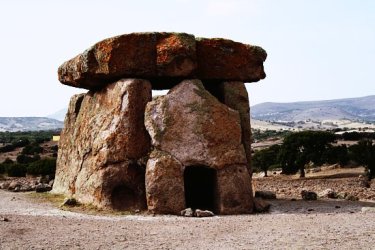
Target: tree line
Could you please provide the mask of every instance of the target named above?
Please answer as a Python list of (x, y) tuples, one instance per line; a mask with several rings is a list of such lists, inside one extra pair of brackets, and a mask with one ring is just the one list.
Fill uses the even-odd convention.
[[(0, 142), (6, 145), (0, 146), (0, 153), (11, 152), (18, 148), (22, 148), (15, 161), (8, 158), (0, 164), (0, 174), (6, 174), (12, 177), (19, 177), (26, 176), (26, 174), (35, 175), (54, 175), (56, 168), (56, 160), (58, 148), (57, 144), (48, 148), (43, 148), (40, 144), (51, 140), (53, 135), (60, 132), (58, 131), (33, 131), (31, 132), (0, 132)], [(40, 156), (41, 153), (46, 153), (45, 149), (49, 151), (52, 156), (42, 159)]]
[(331, 164), (337, 163), (343, 166), (347, 164), (351, 161), (359, 165), (365, 166), (369, 179), (375, 178), (375, 145), (372, 140), (375, 134), (371, 134), (349, 133), (341, 135), (341, 139), (352, 140), (355, 138), (359, 139), (358, 143), (350, 146), (342, 145), (332, 145), (339, 137), (332, 132), (322, 131), (303, 131), (285, 135), (282, 145), (274, 145), (266, 149), (255, 152), (252, 159), (254, 169), (265, 172), (266, 176), (268, 170), (277, 167), (281, 168), (283, 174), (296, 174), (299, 170), (301, 178), (305, 176), (305, 166), (309, 163), (319, 166), (326, 163)]

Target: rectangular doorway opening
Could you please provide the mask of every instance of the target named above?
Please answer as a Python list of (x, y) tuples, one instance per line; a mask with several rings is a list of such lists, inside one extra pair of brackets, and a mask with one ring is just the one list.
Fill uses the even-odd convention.
[(217, 174), (215, 169), (203, 166), (190, 166), (185, 168), (184, 175), (185, 200), (187, 208), (209, 210), (216, 213), (217, 195), (216, 186), (217, 188)]

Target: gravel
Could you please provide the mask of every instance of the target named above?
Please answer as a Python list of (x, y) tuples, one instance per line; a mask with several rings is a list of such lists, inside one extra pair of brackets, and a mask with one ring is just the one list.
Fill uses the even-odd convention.
[(296, 201), (286, 200), (276, 200), (270, 201), (272, 205), (270, 213), (253, 215), (217, 216), (205, 218), (189, 218), (178, 216), (131, 215), (127, 216), (89, 215), (61, 210), (48, 203), (37, 203), (26, 193), (11, 193), (0, 189), (0, 217), (8, 219), (4, 221), (0, 220), (0, 249), (154, 249), (369, 249), (375, 246), (375, 222), (373, 213), (361, 213), (362, 207), (375, 207), (375, 202), (355, 202), (340, 200)]

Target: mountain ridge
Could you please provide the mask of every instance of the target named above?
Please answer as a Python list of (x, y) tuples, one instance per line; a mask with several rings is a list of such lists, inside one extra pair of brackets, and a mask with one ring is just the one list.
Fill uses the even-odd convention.
[(29, 131), (52, 130), (61, 129), (63, 126), (63, 122), (53, 119), (45, 117), (0, 117), (0, 132), (20, 132)]
[(252, 118), (259, 120), (278, 121), (293, 121), (316, 120), (334, 120), (343, 119), (356, 120), (368, 122), (375, 122), (375, 95), (370, 95), (365, 97), (349, 98), (328, 100), (316, 101), (306, 101), (285, 103), (269, 102), (258, 104), (251, 107)]

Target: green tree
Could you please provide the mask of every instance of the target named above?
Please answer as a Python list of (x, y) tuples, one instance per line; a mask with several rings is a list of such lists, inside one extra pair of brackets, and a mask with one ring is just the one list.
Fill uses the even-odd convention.
[(295, 133), (286, 136), (281, 147), (279, 156), (281, 166), (284, 174), (294, 174), (300, 171), (300, 177), (305, 177), (305, 165), (310, 162), (312, 162), (317, 165), (320, 165), (324, 163), (324, 154), (330, 145), (330, 143), (335, 141), (335, 137), (333, 133), (321, 131), (304, 131)]
[(267, 172), (270, 166), (278, 164), (278, 155), (280, 151), (281, 146), (279, 145), (272, 145), (271, 147), (258, 151), (253, 155), (252, 160), (252, 164), (255, 169), (258, 169), (265, 172), (265, 177), (268, 177)]
[(346, 145), (333, 146), (329, 145), (328, 146), (323, 156), (323, 160), (327, 163), (332, 164), (338, 163), (342, 166), (346, 165), (348, 163), (349, 159), (348, 149)]
[(357, 144), (350, 146), (349, 150), (350, 152), (350, 158), (360, 164), (365, 166), (367, 170), (369, 179), (373, 179), (375, 176), (375, 144), (373, 144), (372, 140), (365, 139), (358, 142)]

